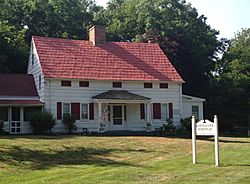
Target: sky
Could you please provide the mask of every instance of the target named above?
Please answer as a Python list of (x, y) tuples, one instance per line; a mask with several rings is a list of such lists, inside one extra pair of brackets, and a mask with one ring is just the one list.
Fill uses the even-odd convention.
[[(218, 30), (220, 33), (219, 39), (221, 37), (230, 39), (230, 38), (234, 37), (235, 34), (243, 28), (250, 28), (250, 0), (186, 0), (186, 1), (191, 3), (193, 7), (195, 7), (200, 15), (204, 15), (207, 19), (207, 24), (208, 24), (214, 29)], [(105, 7), (107, 1), (109, 0), (96, 0), (97, 4)]]

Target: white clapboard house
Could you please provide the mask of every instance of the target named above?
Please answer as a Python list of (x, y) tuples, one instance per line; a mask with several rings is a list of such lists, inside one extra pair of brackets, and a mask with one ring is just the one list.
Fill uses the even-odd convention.
[(89, 40), (75, 40), (33, 36), (32, 40), (27, 74), (0, 74), (0, 119), (3, 119), (5, 123), (5, 129), (11, 133), (33, 133), (29, 123), (29, 116), (36, 109), (40, 109), (51, 112), (56, 120), (56, 124), (52, 131), (62, 133), (67, 131), (62, 122), (63, 115), (67, 113), (75, 114), (76, 120), (77, 132), (81, 132), (85, 128), (92, 132), (114, 131), (119, 130), (144, 131), (147, 123), (151, 123), (153, 128), (161, 127), (168, 118), (172, 119), (176, 126), (180, 125), (180, 119), (188, 116), (195, 115), (201, 119), (203, 118), (203, 99), (182, 94), (182, 84), (184, 82), (157, 43), (110, 42), (105, 40), (105, 28), (101, 26), (93, 26), (89, 31)]

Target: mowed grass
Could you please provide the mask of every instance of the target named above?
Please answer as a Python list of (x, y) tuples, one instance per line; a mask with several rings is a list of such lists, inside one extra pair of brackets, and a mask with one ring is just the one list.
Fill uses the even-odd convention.
[(198, 164), (192, 164), (191, 155), (191, 139), (152, 137), (104, 137), (98, 136), (94, 137), (74, 136), (0, 136), (0, 184), (27, 183), (51, 183), (56, 184), (93, 183), (110, 183), (114, 184), (119, 183), (186, 183), (250, 183), (250, 138), (232, 138), (220, 137), (220, 151), (221, 167), (214, 167), (214, 144), (212, 140), (198, 140), (197, 144), (198, 158)]

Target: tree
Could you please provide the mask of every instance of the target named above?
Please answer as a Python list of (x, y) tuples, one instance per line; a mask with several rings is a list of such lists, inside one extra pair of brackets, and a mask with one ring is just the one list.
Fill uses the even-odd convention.
[(1, 21), (0, 19), (0, 28), (1, 26), (0, 33), (0, 72), (22, 72), (26, 71), (26, 66), (28, 55), (28, 47), (25, 40), (25, 34), (26, 30), (25, 29), (19, 30), (9, 24), (8, 21)]
[(250, 28), (248, 29), (244, 29), (236, 35), (234, 39), (231, 40), (230, 45), (220, 61), (218, 63), (218, 76), (216, 76), (214, 84), (214, 96), (211, 100), (212, 105), (211, 109), (217, 110), (220, 114), (224, 121), (224, 124), (232, 126), (236, 124), (247, 125), (247, 117), (250, 113)]
[(147, 42), (149, 41), (158, 43), (182, 77), (186, 82), (184, 85), (184, 92), (187, 93), (200, 96), (206, 96), (209, 90), (209, 81), (215, 68), (216, 61), (218, 58), (217, 52), (219, 52), (222, 47), (224, 42), (218, 40), (216, 36), (220, 33), (206, 24), (206, 17), (202, 16), (198, 16), (196, 9), (184, 1), (176, 0), (122, 0), (120, 1), (110, 1), (108, 4), (107, 9), (99, 12), (95, 19), (99, 19), (101, 23), (107, 26), (108, 39), (118, 41), (138, 41)]
[(56, 37), (58, 38), (87, 39), (87, 30), (92, 24), (94, 14), (103, 8), (96, 6), (94, 2), (89, 0), (10, 0), (0, 0), (1, 7), (0, 12), (0, 24), (1, 28), (0, 33), (1, 44), (0, 47), (1, 51), (0, 60), (0, 72), (20, 72), (24, 73), (26, 72), (28, 56), (28, 50), (31, 40), (32, 35)]

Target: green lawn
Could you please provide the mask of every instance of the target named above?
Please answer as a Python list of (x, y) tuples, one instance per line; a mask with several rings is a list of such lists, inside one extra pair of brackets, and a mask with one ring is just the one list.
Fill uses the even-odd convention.
[(191, 139), (151, 137), (108, 137), (60, 136), (0, 136), (0, 184), (27, 183), (58, 183), (63, 184), (84, 183), (186, 183), (250, 183), (250, 138), (230, 138), (222, 137), (220, 144), (221, 167), (214, 167), (214, 146), (212, 140), (198, 140), (198, 164), (194, 165), (191, 160)]

